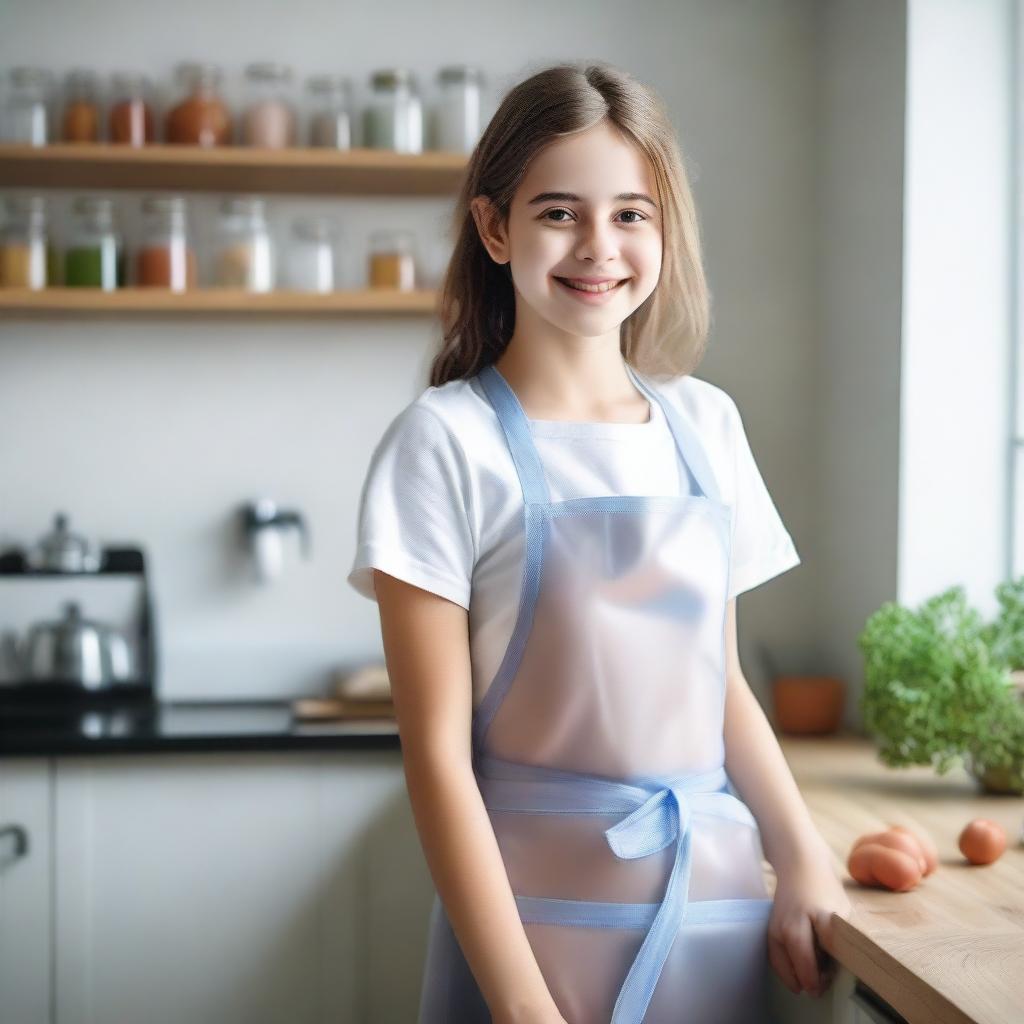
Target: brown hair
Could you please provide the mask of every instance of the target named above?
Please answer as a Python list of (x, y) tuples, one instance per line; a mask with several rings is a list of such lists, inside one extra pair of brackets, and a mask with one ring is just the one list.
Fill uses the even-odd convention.
[(693, 371), (704, 355), (710, 319), (710, 296), (703, 269), (698, 219), (683, 160), (666, 108), (654, 91), (620, 69), (606, 63), (564, 64), (545, 68), (513, 87), (505, 96), (470, 157), (452, 220), (453, 251), (441, 286), (438, 309), (443, 329), (442, 344), (430, 367), (430, 385), (437, 386), (475, 373), (501, 356), (512, 335), (515, 321), (515, 299), (509, 266), (494, 262), (481, 240), (469, 204), (476, 195), (488, 196), (505, 219), (532, 158), (546, 145), (560, 137), (584, 131), (604, 121), (610, 122), (651, 161), (660, 196), (663, 250), (659, 282), (653, 293), (623, 322), (620, 333), (622, 355), (637, 371), (672, 377)]

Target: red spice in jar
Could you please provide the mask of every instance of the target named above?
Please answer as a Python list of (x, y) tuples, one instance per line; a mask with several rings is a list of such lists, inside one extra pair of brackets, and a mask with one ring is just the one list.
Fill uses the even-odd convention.
[(146, 246), (138, 251), (136, 261), (136, 284), (142, 287), (160, 287), (169, 288), (174, 291), (183, 291), (196, 287), (196, 263), (194, 251), (186, 246), (162, 244)]
[(97, 142), (99, 137), (99, 110), (96, 103), (87, 99), (81, 98), (70, 101), (65, 107), (62, 122), (62, 137), (65, 142)]
[(110, 139), (111, 143), (141, 146), (154, 141), (156, 137), (154, 116), (150, 107), (140, 97), (123, 100), (113, 105), (110, 111), (109, 124)]
[(166, 125), (166, 141), (170, 143), (209, 146), (227, 145), (231, 143), (232, 131), (231, 116), (225, 104), (215, 96), (199, 96), (193, 95), (186, 98), (168, 113)]

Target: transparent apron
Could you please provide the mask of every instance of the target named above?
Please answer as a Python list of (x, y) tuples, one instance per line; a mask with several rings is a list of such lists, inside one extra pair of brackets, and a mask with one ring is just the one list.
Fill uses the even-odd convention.
[[(498, 842), (524, 928), (552, 996), (568, 1024), (763, 1024), (770, 1021), (767, 928), (772, 903), (765, 886), (757, 823), (730, 783), (724, 768), (725, 622), (730, 560), (730, 508), (722, 503), (710, 465), (691, 425), (626, 363), (631, 377), (652, 402), (659, 401), (676, 441), (682, 496), (602, 496), (553, 501), (525, 412), (495, 366), (480, 371), (479, 380), (498, 416), (521, 482), (524, 500), (525, 560), (517, 622), (496, 675), (472, 718), (474, 772)], [(439, 899), (434, 895), (419, 1023), (490, 1021), (490, 1016)]]

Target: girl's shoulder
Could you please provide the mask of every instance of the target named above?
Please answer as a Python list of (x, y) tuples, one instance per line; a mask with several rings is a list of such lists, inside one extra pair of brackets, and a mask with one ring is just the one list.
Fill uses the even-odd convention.
[(394, 417), (378, 443), (378, 453), (398, 450), (425, 459), (431, 455), (459, 467), (462, 473), (491, 459), (499, 442), (503, 443), (500, 427), (496, 415), (479, 386), (470, 379), (456, 379), (439, 386), (428, 386), (411, 402)]
[(394, 418), (390, 429), (399, 434), (449, 435), (456, 440), (487, 421), (493, 411), (481, 392), (475, 389), (471, 379), (456, 379), (439, 386), (428, 386)]

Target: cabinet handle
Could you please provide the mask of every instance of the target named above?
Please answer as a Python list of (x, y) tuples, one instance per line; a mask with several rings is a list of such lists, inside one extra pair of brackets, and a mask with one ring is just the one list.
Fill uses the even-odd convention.
[(19, 825), (5, 825), (0, 827), (0, 865), (12, 863), (19, 858), (26, 855), (29, 847), (28, 834), (25, 828)]
[(908, 1024), (905, 1018), (885, 1002), (879, 996), (857, 979), (854, 988), (851, 992), (849, 998), (851, 1003), (864, 1013), (866, 1018), (874, 1024)]

